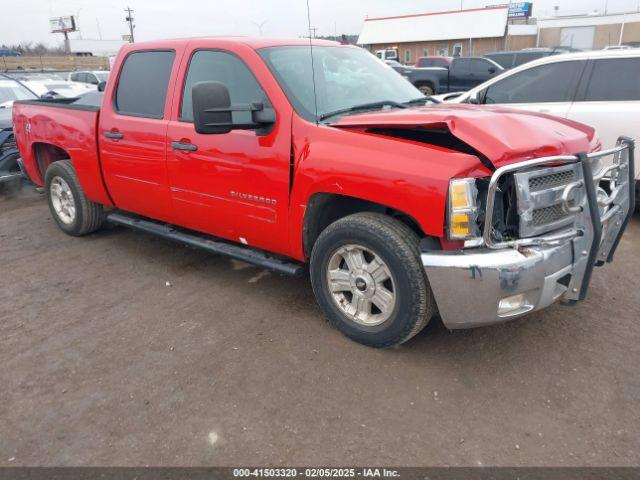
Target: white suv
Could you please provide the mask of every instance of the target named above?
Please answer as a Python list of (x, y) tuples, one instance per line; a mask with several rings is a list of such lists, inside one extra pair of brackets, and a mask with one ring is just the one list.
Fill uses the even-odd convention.
[[(593, 126), (604, 149), (613, 148), (620, 134), (636, 139), (640, 137), (640, 49), (620, 50), (605, 50), (564, 54), (542, 58), (508, 71), (462, 94), (450, 94), (442, 96), (445, 101), (455, 103), (499, 104), (563, 117)], [(636, 180), (640, 180), (640, 162), (635, 163)]]

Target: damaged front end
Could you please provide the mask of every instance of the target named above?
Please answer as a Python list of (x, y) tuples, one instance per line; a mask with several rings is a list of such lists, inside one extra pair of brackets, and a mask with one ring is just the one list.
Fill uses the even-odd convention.
[[(477, 236), (470, 227), (465, 246), (473, 248), (452, 252), (423, 252), (422, 260), (444, 323), (450, 328), (466, 328), (505, 321), (548, 306), (559, 299), (571, 303), (585, 298), (594, 267), (612, 261), (614, 253), (634, 208), (634, 141), (627, 138), (620, 138), (615, 149), (589, 154), (563, 155), (538, 158), (510, 164), (498, 168), (490, 178), (475, 181), (477, 208), (479, 214), (475, 217)], [(455, 238), (456, 210), (450, 206), (449, 223), (450, 237)], [(614, 161), (608, 166), (601, 166), (600, 159), (612, 156)], [(465, 291), (463, 298), (451, 296), (451, 291)]]

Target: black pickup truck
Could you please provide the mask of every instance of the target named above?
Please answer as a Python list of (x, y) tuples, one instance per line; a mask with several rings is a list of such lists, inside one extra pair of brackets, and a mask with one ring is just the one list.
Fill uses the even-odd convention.
[(502, 72), (504, 68), (490, 59), (479, 57), (457, 57), (452, 60), (450, 67), (411, 68), (405, 75), (411, 83), (426, 95), (441, 94), (456, 91), (466, 91), (484, 82), (490, 78)]

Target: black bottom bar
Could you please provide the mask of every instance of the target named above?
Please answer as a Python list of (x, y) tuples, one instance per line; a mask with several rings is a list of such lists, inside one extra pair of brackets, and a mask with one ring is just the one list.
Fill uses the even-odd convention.
[(209, 251), (213, 253), (227, 256), (242, 261), (279, 273), (290, 276), (301, 276), (305, 270), (305, 265), (279, 257), (271, 256), (266, 252), (236, 245), (206, 235), (179, 229), (173, 226), (148, 219), (118, 212), (107, 214), (107, 221), (156, 235), (174, 241)]

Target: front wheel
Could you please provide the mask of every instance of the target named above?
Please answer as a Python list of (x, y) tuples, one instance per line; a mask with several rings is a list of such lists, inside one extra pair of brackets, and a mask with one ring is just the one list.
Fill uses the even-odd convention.
[(345, 217), (333, 223), (322, 232), (313, 248), (310, 265), (312, 286), (317, 300), (330, 323), (351, 339), (366, 345), (380, 348), (401, 344), (417, 334), (429, 321), (435, 310), (435, 303), (420, 258), (418, 236), (404, 224), (388, 216), (375, 213), (360, 213)]
[(99, 230), (104, 220), (103, 206), (86, 198), (78, 180), (74, 168), (69, 160), (61, 160), (51, 164), (45, 173), (45, 191), (51, 213), (58, 226), (66, 233), (73, 236), (81, 236)]

